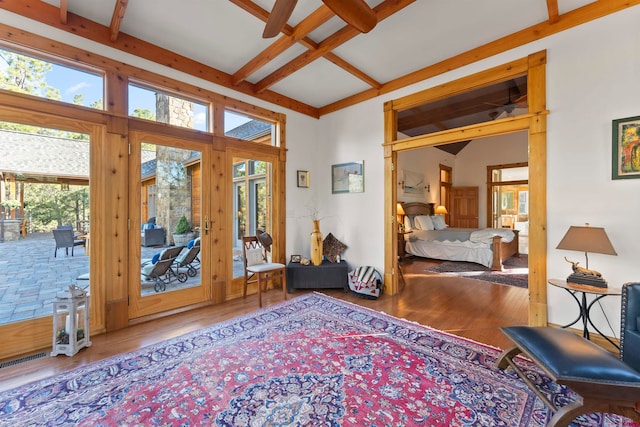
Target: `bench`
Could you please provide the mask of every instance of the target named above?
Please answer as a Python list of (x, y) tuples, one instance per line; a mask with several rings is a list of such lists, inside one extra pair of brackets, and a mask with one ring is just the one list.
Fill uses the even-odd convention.
[[(640, 422), (640, 414), (637, 410), (640, 406), (640, 373), (611, 353), (567, 329), (544, 327), (515, 326), (501, 328), (502, 332), (516, 345), (512, 348), (504, 351), (496, 363), (497, 368), (506, 369), (510, 366), (527, 385), (554, 413), (548, 426), (568, 426), (573, 419), (582, 414), (593, 412), (615, 413)], [(531, 381), (513, 359), (521, 353), (529, 358), (557, 383), (569, 387), (582, 398), (558, 409)]]

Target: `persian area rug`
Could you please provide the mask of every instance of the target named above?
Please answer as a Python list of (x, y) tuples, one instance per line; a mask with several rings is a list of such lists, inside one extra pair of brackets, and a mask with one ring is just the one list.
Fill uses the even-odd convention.
[(491, 271), (491, 269), (479, 264), (469, 262), (457, 261), (446, 261), (425, 270), (431, 273), (437, 273), (463, 277), (495, 283), (514, 286), (524, 288), (528, 288), (528, 258), (526, 254), (511, 257), (504, 261), (503, 266), (503, 271)]
[[(492, 367), (500, 353), (498, 349), (451, 335), (319, 294), (308, 294), (274, 306), (133, 352), (108, 359), (0, 394), (0, 425), (21, 425), (145, 426), (149, 425), (290, 426), (545, 426), (551, 413), (515, 374), (497, 370)], [(561, 407), (577, 398), (574, 393), (553, 383), (529, 362), (520, 360), (532, 381), (539, 385)], [(590, 414), (581, 418), (577, 426), (623, 426), (623, 418), (610, 415)]]

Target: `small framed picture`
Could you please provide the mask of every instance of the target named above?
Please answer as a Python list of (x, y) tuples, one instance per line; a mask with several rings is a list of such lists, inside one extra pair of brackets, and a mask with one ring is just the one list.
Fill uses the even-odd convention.
[(291, 255), (291, 263), (300, 263), (301, 261), (301, 255)]
[(309, 186), (309, 172), (307, 171), (298, 170), (297, 173), (297, 187), (306, 188), (310, 187)]

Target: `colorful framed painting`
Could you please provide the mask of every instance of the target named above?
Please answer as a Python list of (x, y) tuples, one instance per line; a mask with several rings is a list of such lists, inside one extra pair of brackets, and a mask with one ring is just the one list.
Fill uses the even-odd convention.
[(627, 179), (640, 178), (640, 116), (635, 116), (621, 119), (613, 120), (612, 125), (612, 179)]
[(364, 192), (364, 161), (359, 162), (354, 162), (332, 165), (332, 194), (343, 193), (351, 193)]

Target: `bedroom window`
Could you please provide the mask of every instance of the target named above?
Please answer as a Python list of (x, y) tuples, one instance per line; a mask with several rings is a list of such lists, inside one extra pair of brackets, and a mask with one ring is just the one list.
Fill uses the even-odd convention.
[(487, 216), (491, 222), (488, 226), (494, 228), (505, 228), (518, 229), (522, 232), (526, 230), (528, 223), (528, 176), (529, 172), (528, 164), (520, 164), (493, 166), (488, 166), (490, 201), (490, 215)]

